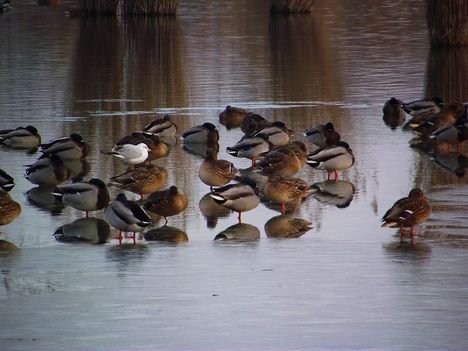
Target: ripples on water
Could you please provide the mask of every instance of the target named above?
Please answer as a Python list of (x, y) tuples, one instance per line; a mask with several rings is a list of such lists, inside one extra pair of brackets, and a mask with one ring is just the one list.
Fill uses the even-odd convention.
[[(184, 150), (179, 143), (172, 144), (169, 156), (156, 162), (168, 171), (168, 184), (175, 184), (190, 197), (188, 210), (168, 220), (171, 227), (135, 244), (129, 239), (119, 247), (114, 233), (99, 218), (82, 221), (83, 214), (56, 202), (48, 190), (38, 188), (23, 178), (24, 165), (33, 163), (39, 154), (1, 148), (0, 167), (14, 176), (17, 184), (10, 194), (23, 208), (18, 220), (0, 229), (1, 300), (0, 343), (6, 350), (97, 349), (374, 349), (462, 349), (467, 343), (466, 213), (466, 144), (460, 154), (427, 155), (407, 146), (412, 133), (387, 128), (382, 121), (382, 104), (392, 96), (407, 100), (439, 95), (448, 101), (466, 101), (467, 49), (429, 50), (422, 6), (402, 1), (387, 3), (364, 1), (318, 3), (313, 15), (269, 18), (267, 1), (182, 2), (178, 19), (72, 19), (62, 16), (69, 1), (54, 7), (38, 7), (34, 1), (15, 2), (14, 10), (0, 16), (0, 129), (36, 124), (44, 141), (77, 132), (93, 145), (87, 164), (75, 164), (77, 173), (88, 171), (87, 177), (109, 178), (124, 171), (124, 165), (99, 151), (109, 150), (117, 139), (146, 125), (157, 116), (169, 113), (182, 131), (208, 120), (220, 129), (220, 156), (235, 162), (240, 167), (248, 167), (249, 160), (231, 158), (223, 151), (242, 136), (240, 129), (227, 129), (218, 122), (218, 115), (228, 104), (252, 110), (271, 120), (282, 120), (298, 133), (317, 124), (332, 121), (356, 154), (356, 165), (343, 175), (343, 194), (334, 198), (318, 192), (305, 201), (293, 215), (279, 216), (278, 207), (262, 205), (243, 215), (244, 225), (236, 225), (237, 214), (207, 202), (208, 189), (195, 174), (202, 159), (195, 150)], [(399, 242), (397, 231), (379, 227), (379, 220), (387, 208), (413, 186), (421, 186), (429, 195), (435, 211), (421, 229), (414, 246)], [(297, 175), (311, 184), (324, 184), (325, 174), (306, 167)], [(284, 240), (276, 229), (292, 225), (295, 239)], [(311, 229), (301, 234), (298, 222), (291, 222), (293, 217), (310, 223)]]

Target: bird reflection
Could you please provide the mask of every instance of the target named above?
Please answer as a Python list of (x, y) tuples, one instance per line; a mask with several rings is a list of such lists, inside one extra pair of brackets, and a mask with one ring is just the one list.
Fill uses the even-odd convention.
[(229, 216), (232, 211), (229, 209), (221, 205), (216, 203), (209, 193), (207, 193), (200, 199), (199, 203), (199, 207), (200, 211), (205, 218), (207, 222), (207, 227), (212, 228), (216, 227), (219, 218), (225, 218)]
[(338, 180), (334, 181), (329, 180), (321, 182), (317, 182), (312, 185), (312, 188), (316, 190), (311, 195), (321, 202), (333, 205), (339, 208), (345, 208), (349, 206), (353, 199), (355, 191), (355, 187), (351, 182), (343, 180)]
[(149, 256), (150, 252), (148, 245), (138, 244), (123, 243), (120, 245), (110, 245), (106, 253), (106, 259), (112, 262), (116, 263), (118, 271), (122, 272), (129, 271), (134, 271), (138, 269), (138, 264), (140, 264)]
[(295, 218), (290, 215), (280, 215), (271, 218), (266, 222), (264, 227), (267, 237), (274, 238), (297, 238), (303, 235), (312, 228), (312, 223), (306, 220), (299, 218)]
[(431, 252), (431, 246), (425, 243), (421, 242), (416, 242), (412, 243), (408, 241), (396, 241), (398, 242), (393, 242), (383, 245), (384, 249), (390, 254), (396, 258), (404, 260), (419, 260), (423, 261), (428, 259)]
[(156, 241), (163, 242), (172, 243), (176, 244), (186, 242), (188, 241), (188, 237), (186, 233), (182, 230), (178, 228), (171, 226), (161, 226), (163, 227), (154, 228), (147, 231), (143, 234), (146, 241)]
[(110, 227), (108, 223), (102, 219), (98, 218), (88, 217), (86, 218), (81, 218), (61, 226), (55, 231), (54, 236), (57, 241), (70, 243), (77, 242), (88, 242), (94, 244), (105, 244), (110, 236)]
[(260, 230), (255, 226), (250, 224), (244, 223), (238, 223), (227, 228), (215, 236), (214, 240), (218, 241), (219, 240), (225, 240), (246, 241), (254, 241), (260, 239)]
[(71, 178), (73, 182), (79, 182), (83, 181), (84, 177), (89, 173), (90, 169), (90, 163), (84, 159), (81, 159), (77, 160), (63, 160), (64, 165), (68, 168), (69, 168), (71, 172), (70, 177)]
[(190, 154), (203, 158), (205, 158), (206, 152), (209, 148), (213, 149), (217, 154), (219, 151), (219, 144), (217, 143), (213, 144), (201, 143), (186, 143), (183, 145), (183, 149)]
[(431, 158), (434, 163), (446, 171), (455, 175), (459, 178), (463, 178), (465, 175), (465, 170), (468, 166), (468, 158), (464, 155), (460, 153), (456, 152), (451, 152), (449, 153), (434, 153)]
[(39, 186), (30, 189), (26, 193), (26, 197), (29, 202), (36, 207), (43, 211), (48, 212), (55, 216), (60, 215), (65, 207), (66, 206), (63, 202), (58, 200), (52, 193), (56, 187), (43, 187)]

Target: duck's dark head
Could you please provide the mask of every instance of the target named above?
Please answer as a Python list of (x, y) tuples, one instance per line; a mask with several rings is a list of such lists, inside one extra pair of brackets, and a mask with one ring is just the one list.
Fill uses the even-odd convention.
[(38, 134), (38, 130), (33, 126), (29, 125), (24, 128), (24, 129), (30, 132), (31, 134), (36, 135)]
[(216, 130), (215, 124), (214, 126), (212, 123), (207, 122), (202, 125), (202, 126), (207, 129), (212, 131)]
[(172, 195), (174, 195), (178, 193), (178, 188), (175, 186), (171, 186), (169, 189), (169, 193)]
[(330, 132), (331, 132), (335, 130), (334, 127), (333, 123), (329, 122), (327, 124), (326, 122), (325, 129)]
[(70, 139), (75, 142), (79, 143), (83, 141), (83, 139), (80, 134), (72, 133), (74, 134), (70, 134)]
[(106, 186), (104, 182), (100, 179), (96, 178), (92, 178), (89, 182), (91, 184), (95, 185), (99, 188), (103, 189), (107, 187)]

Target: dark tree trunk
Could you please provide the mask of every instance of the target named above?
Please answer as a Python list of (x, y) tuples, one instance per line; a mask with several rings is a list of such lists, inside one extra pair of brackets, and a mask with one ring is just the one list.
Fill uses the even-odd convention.
[(117, 0), (80, 0), (81, 15), (86, 15), (96, 16), (107, 15), (117, 15), (117, 9), (119, 1)]
[(432, 45), (437, 46), (457, 46), (468, 45), (468, 0), (425, 0), (426, 4), (426, 17)]
[(315, 3), (315, 0), (271, 0), (270, 5), (270, 13), (275, 14), (281, 14), (302, 13), (308, 13), (312, 12), (313, 7)]

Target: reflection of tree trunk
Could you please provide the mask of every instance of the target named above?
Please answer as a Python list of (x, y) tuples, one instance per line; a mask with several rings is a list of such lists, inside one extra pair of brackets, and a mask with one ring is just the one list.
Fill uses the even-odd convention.
[(468, 81), (468, 48), (459, 47), (461, 48), (435, 48), (431, 49), (428, 59), (426, 78), (426, 97), (440, 96), (445, 102), (465, 102), (468, 98), (468, 84), (465, 83)]
[(80, 0), (80, 6), (83, 13), (91, 15), (115, 15), (117, 12), (118, 0)]
[(315, 3), (315, 0), (271, 0), (270, 5), (270, 12), (273, 13), (289, 14), (292, 13), (307, 13), (311, 12)]
[(123, 4), (122, 8), (124, 14), (129, 15), (176, 15), (179, 4), (179, 0), (123, 0)]
[(464, 0), (426, 0), (426, 17), (432, 44), (442, 46), (449, 46), (468, 45), (468, 1)]

